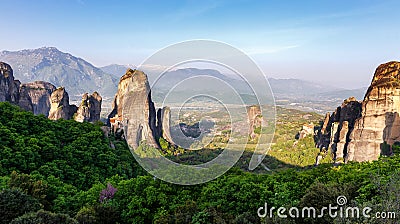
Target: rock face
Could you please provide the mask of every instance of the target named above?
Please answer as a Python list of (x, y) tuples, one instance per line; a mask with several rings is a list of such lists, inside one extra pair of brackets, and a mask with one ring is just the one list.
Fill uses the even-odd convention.
[(78, 109), (74, 118), (76, 121), (81, 122), (85, 122), (83, 121), (90, 122), (94, 122), (99, 120), (100, 118), (101, 109), (102, 97), (96, 92), (95, 91), (92, 95), (88, 95), (88, 93), (83, 94), (82, 99), (82, 101)]
[(356, 120), (361, 117), (361, 103), (354, 98), (355, 97), (350, 97), (343, 102), (341, 106), (337, 108), (333, 114), (327, 113), (324, 120), (322, 127), (319, 131), (317, 135), (318, 143), (317, 141), (317, 146), (322, 152), (326, 152), (330, 148), (335, 162), (341, 162), (347, 159), (348, 153), (348, 145), (351, 139), (350, 136), (351, 132), (353, 131)]
[(69, 98), (68, 94), (63, 87), (59, 87), (52, 93), (50, 99), (51, 105), (48, 118), (52, 120), (57, 120), (61, 118), (66, 119), (71, 119), (76, 112), (78, 108), (74, 105), (70, 105), (69, 102)]
[(350, 141), (350, 135), (354, 128), (355, 121), (361, 116), (361, 103), (353, 97), (348, 98), (350, 99), (345, 100), (341, 106), (337, 108), (335, 112), (332, 115), (332, 122), (331, 139), (334, 141), (331, 145), (331, 150), (333, 154), (333, 158), (336, 162), (340, 162), (347, 159), (348, 154), (348, 145)]
[[(0, 102), (4, 102), (6, 101), (20, 106), (22, 109), (33, 112), (35, 115), (42, 114), (53, 120), (56, 120), (61, 118), (66, 119), (71, 119), (74, 115), (78, 108), (74, 105), (69, 105), (69, 98), (68, 94), (63, 87), (56, 89), (56, 87), (50, 83), (42, 81), (36, 81), (29, 83), (21, 84), (18, 80), (14, 80), (13, 71), (10, 65), (0, 62)], [(77, 121), (96, 121), (100, 119), (102, 97), (95, 91), (91, 96), (85, 94), (80, 108)]]
[(13, 71), (10, 65), (7, 64), (3, 62), (0, 62), (0, 102), (7, 102), (5, 101), (12, 103), (17, 104), (19, 99), (19, 87), (20, 83), (18, 80), (14, 80)]
[(253, 140), (256, 136), (256, 133), (254, 132), (257, 127), (261, 127), (262, 121), (262, 115), (261, 110), (259, 105), (255, 105), (247, 107), (247, 113), (250, 126), (249, 132), (251, 140), (252, 138)]
[(331, 134), (331, 130), (332, 122), (330, 113), (328, 112), (325, 116), (323, 124), (320, 130), (318, 130), (317, 137), (318, 140), (316, 146), (322, 151), (326, 152), (328, 149), (331, 142), (330, 138)]
[(377, 160), (381, 154), (391, 154), (393, 153), (391, 148), (393, 144), (400, 144), (400, 62), (389, 62), (379, 66), (376, 70), (370, 86), (368, 89), (362, 102), (358, 102), (354, 98), (350, 98), (344, 101), (342, 105), (331, 115), (328, 113), (325, 118), (322, 126), (317, 135), (317, 146), (321, 151), (326, 153), (329, 147), (331, 149), (335, 162), (348, 161), (368, 161)]
[(121, 117), (122, 116), (123, 102), (125, 95), (126, 94), (128, 90), (128, 86), (132, 81), (132, 76), (135, 71), (130, 69), (128, 69), (124, 75), (121, 78), (118, 85), (118, 89), (116, 94), (112, 103), (112, 110), (108, 117), (109, 119), (114, 117), (117, 116)]
[(310, 123), (312, 124), (304, 124), (301, 131), (300, 130), (298, 138), (301, 139), (311, 135), (312, 137), (314, 134), (314, 124)]
[(400, 121), (399, 117), (400, 109), (400, 62), (390, 62), (381, 65), (377, 68), (370, 86), (365, 95), (362, 105), (362, 111), (361, 118), (355, 122), (354, 129), (351, 135), (351, 141), (349, 144), (349, 151), (348, 160), (359, 161), (364, 161), (377, 160), (382, 150), (400, 141)]
[(157, 120), (156, 137), (161, 137), (165, 139), (168, 142), (174, 145), (171, 135), (170, 119), (171, 118), (170, 109), (170, 108), (166, 106), (162, 108), (159, 108), (157, 111)]
[(161, 121), (162, 122), (160, 122), (162, 126), (161, 127), (162, 133), (161, 131), (161, 136), (170, 143), (174, 144), (174, 143), (171, 136), (170, 127), (170, 117), (171, 119), (170, 108), (168, 107), (163, 107), (161, 111), (161, 118), (160, 116)]
[(42, 81), (34, 81), (36, 82), (21, 84), (20, 89), (20, 93), (19, 106), (24, 109), (28, 111), (32, 111), (35, 115), (40, 114), (47, 116), (49, 115), (50, 107), (50, 99), (52, 92), (56, 90), (56, 87), (50, 83)]
[(124, 135), (129, 145), (135, 149), (144, 141), (148, 145), (159, 148), (159, 145), (157, 140), (156, 113), (154, 105), (151, 98), (150, 88), (146, 74), (141, 71), (137, 70), (128, 69), (125, 75), (122, 76), (118, 85), (118, 90), (113, 102), (113, 109), (109, 116), (110, 123), (114, 127), (117, 125), (122, 125), (124, 129)]

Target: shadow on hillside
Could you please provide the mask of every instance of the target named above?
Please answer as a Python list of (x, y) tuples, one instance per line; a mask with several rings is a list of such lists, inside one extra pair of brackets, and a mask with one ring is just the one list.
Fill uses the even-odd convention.
[[(166, 156), (171, 160), (177, 163), (189, 165), (196, 165), (205, 163), (211, 161), (223, 152), (223, 149), (203, 149), (201, 150), (186, 150), (186, 152), (179, 155)], [(291, 164), (286, 163), (274, 157), (267, 154), (260, 165), (255, 169), (250, 172), (262, 173), (278, 171), (278, 170), (291, 168), (298, 169), (304, 169), (308, 167), (303, 167)], [(244, 151), (241, 157), (236, 163), (234, 167), (240, 168), (244, 171), (249, 171), (249, 164), (252, 157), (254, 153), (253, 151)], [(255, 156), (262, 156), (259, 154), (255, 154)]]

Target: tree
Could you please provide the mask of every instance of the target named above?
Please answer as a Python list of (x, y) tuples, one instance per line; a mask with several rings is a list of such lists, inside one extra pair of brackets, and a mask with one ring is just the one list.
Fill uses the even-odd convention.
[(29, 212), (33, 212), (38, 210), (42, 207), (38, 200), (26, 194), (18, 189), (5, 189), (0, 192), (0, 218), (1, 216), (0, 223), (3, 224), (8, 224), (11, 220), (24, 214)]
[(42, 204), (45, 198), (46, 198), (47, 184), (43, 183), (43, 181), (41, 180), (34, 180), (30, 175), (24, 174), (18, 174), (17, 172), (13, 171), (10, 176), (10, 181), (9, 179), (8, 186), (11, 188), (18, 188), (22, 190), (25, 193), (34, 197), (41, 201)]
[(41, 210), (37, 211), (39, 212), (34, 212), (25, 214), (19, 217), (12, 220), (11, 224), (35, 224), (39, 223), (54, 224), (78, 224), (78, 222), (74, 219), (69, 217), (68, 215), (59, 213), (52, 213), (47, 211)]

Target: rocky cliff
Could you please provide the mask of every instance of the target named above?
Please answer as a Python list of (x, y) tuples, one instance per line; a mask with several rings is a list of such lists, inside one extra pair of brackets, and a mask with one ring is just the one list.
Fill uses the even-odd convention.
[(261, 127), (262, 121), (262, 115), (261, 110), (259, 105), (253, 105), (247, 107), (247, 113), (250, 126), (249, 131), (250, 138), (252, 139), (256, 138), (255, 128)]
[(161, 127), (157, 126), (161, 129), (160, 137), (161, 136), (170, 143), (173, 144), (175, 144), (174, 143), (171, 136), (170, 127), (170, 118), (171, 120), (170, 108), (168, 107), (163, 107), (160, 111), (160, 119)]
[(69, 96), (68, 94), (63, 87), (59, 87), (52, 93), (50, 99), (51, 105), (48, 118), (52, 120), (57, 120), (62, 118), (65, 119), (71, 119), (76, 112), (78, 108), (74, 105), (70, 105), (69, 102)]
[(350, 137), (351, 141), (349, 144), (348, 161), (365, 161), (376, 160), (384, 149), (389, 149), (390, 154), (390, 147), (395, 143), (400, 142), (400, 121), (399, 117), (400, 109), (400, 62), (390, 62), (380, 65), (376, 70), (373, 79), (362, 103), (362, 112), (361, 117), (355, 122), (354, 129)]
[(21, 84), (19, 92), (20, 90), (19, 106), (24, 109), (28, 111), (32, 111), (35, 115), (40, 114), (47, 116), (49, 115), (50, 107), (50, 99), (52, 92), (56, 90), (56, 87), (50, 83), (42, 81), (37, 81), (29, 83)]
[(350, 98), (344, 101), (342, 105), (336, 109), (332, 115), (328, 113), (325, 117), (324, 122), (317, 135), (317, 145), (324, 154), (330, 149), (332, 153), (335, 162), (348, 161), (368, 161), (377, 160), (381, 154), (392, 154), (392, 144), (400, 144), (400, 62), (389, 62), (379, 66), (375, 72), (370, 86), (368, 89), (362, 102), (358, 102), (355, 98)]
[[(56, 88), (53, 84), (42, 81), (37, 81), (21, 84), (18, 80), (14, 80), (13, 71), (10, 65), (0, 62), (0, 102), (4, 102), (6, 101), (20, 106), (22, 109), (33, 112), (35, 114), (42, 114), (49, 117), (49, 119), (56, 120), (61, 118), (66, 119), (71, 119), (77, 111), (79, 109), (74, 105), (69, 105), (69, 96), (64, 87)], [(100, 119), (100, 117), (102, 98), (96, 91), (92, 95), (84, 94), (76, 119), (78, 121), (87, 121), (92, 122)]]
[(174, 144), (173, 139), (172, 141), (171, 133), (170, 128), (171, 130), (170, 123), (171, 116), (170, 112), (170, 108), (166, 106), (162, 108), (159, 108), (157, 111), (157, 120), (156, 131), (155, 135), (158, 139), (158, 137), (162, 137), (168, 142), (172, 144)]
[(318, 131), (317, 138), (318, 139), (317, 146), (322, 152), (326, 153), (330, 149), (332, 153), (332, 156), (335, 162), (343, 162), (347, 158), (348, 152), (348, 145), (350, 141), (350, 135), (354, 128), (355, 121), (361, 116), (361, 103), (354, 98), (355, 97), (350, 97), (344, 101), (340, 107), (338, 107), (332, 115), (329, 113), (326, 114), (322, 128)]
[(18, 103), (19, 97), (19, 87), (20, 83), (18, 80), (14, 80), (13, 71), (10, 65), (3, 62), (0, 62), (0, 102), (5, 102), (5, 101), (13, 103)]
[(140, 145), (143, 140), (148, 145), (159, 148), (159, 145), (157, 140), (156, 113), (154, 105), (151, 99), (151, 95), (147, 75), (141, 71), (137, 70), (128, 69), (125, 74), (121, 78), (118, 85), (118, 91), (114, 98), (112, 111), (108, 117), (112, 126), (117, 127), (123, 127), (125, 137), (129, 145), (135, 149)]
[(74, 119), (79, 122), (85, 122), (83, 121), (90, 122), (94, 122), (99, 120), (100, 118), (101, 109), (102, 97), (96, 92), (94, 92), (91, 96), (87, 93), (83, 94), (81, 103), (77, 110), (76, 115), (75, 113)]
[(116, 93), (113, 101), (112, 102), (112, 110), (108, 117), (109, 119), (114, 117), (117, 116), (121, 117), (122, 116), (122, 112), (123, 104), (124, 97), (128, 89), (128, 86), (132, 80), (131, 79), (134, 72), (134, 70), (128, 69), (125, 74), (121, 77), (119, 82), (118, 85), (117, 93)]

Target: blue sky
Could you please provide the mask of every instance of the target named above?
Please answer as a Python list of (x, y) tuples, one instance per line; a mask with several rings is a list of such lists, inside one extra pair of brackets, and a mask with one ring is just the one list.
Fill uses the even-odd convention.
[(358, 0), (348, 1), (280, 1), (276, 0), (266, 1), (210, 1), (89, 1), (85, 0), (33, 1), (10, 0), (1, 2), (3, 31), (0, 37), (0, 50), (16, 50), (49, 46), (55, 46), (61, 50), (83, 58), (97, 66), (104, 66), (112, 63), (123, 64), (139, 64), (158, 49), (174, 43), (190, 39), (211, 39), (228, 43), (246, 52), (259, 64), (267, 76), (281, 78), (297, 78), (316, 81), (326, 84), (351, 88), (366, 86), (370, 83), (374, 69), (381, 63), (393, 60), (400, 60), (400, 31), (398, 27), (400, 19), (400, 1), (392, 0), (384, 1)]

